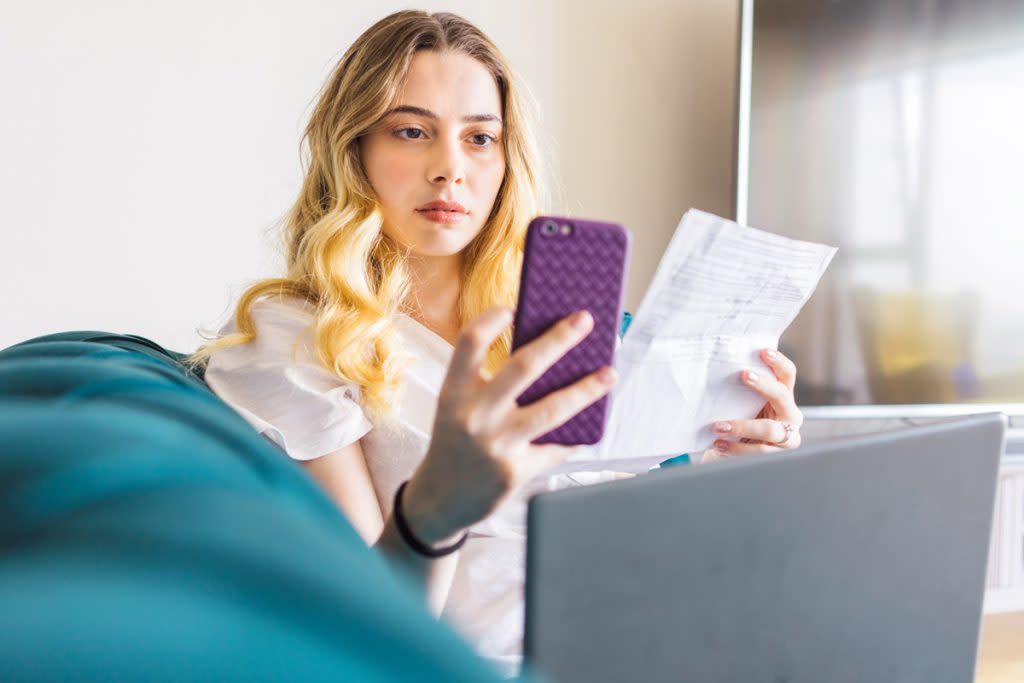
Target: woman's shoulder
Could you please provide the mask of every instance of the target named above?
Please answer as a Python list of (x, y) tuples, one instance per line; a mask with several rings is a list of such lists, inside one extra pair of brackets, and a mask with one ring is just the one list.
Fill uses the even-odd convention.
[[(256, 335), (249, 341), (216, 348), (210, 354), (205, 376), (208, 384), (219, 394), (254, 394), (279, 398), (283, 402), (301, 402), (302, 397), (312, 401), (324, 401), (332, 404), (343, 398), (359, 402), (361, 393), (357, 385), (328, 368), (317, 353), (313, 331), (316, 315), (314, 304), (292, 297), (276, 297), (253, 302), (248, 311)], [(221, 338), (234, 333), (236, 329), (233, 319), (221, 331)]]
[[(248, 343), (236, 344), (215, 350), (210, 357), (210, 365), (268, 364), (317, 365), (313, 337), (313, 329), (316, 319), (315, 304), (296, 297), (289, 296), (259, 299), (249, 307), (248, 314), (256, 336)], [(223, 337), (236, 333), (238, 329), (234, 316), (220, 329), (219, 336)]]
[[(352, 443), (367, 433), (373, 426), (362, 410), (359, 387), (332, 372), (320, 362), (314, 350), (312, 329), (315, 321), (315, 309), (312, 304), (296, 299), (275, 298), (256, 302), (250, 307), (249, 314), (255, 329), (255, 338), (246, 343), (238, 343), (212, 351), (206, 371), (206, 380), (211, 389), (261, 432), (265, 434), (296, 460), (310, 460)], [(222, 333), (229, 334), (235, 330), (233, 322), (226, 325)]]
[(316, 319), (316, 311), (315, 304), (307, 300), (292, 296), (281, 296), (272, 298), (266, 298), (255, 301), (250, 307), (249, 312), (255, 325), (269, 325), (287, 329), (300, 329), (311, 328)]

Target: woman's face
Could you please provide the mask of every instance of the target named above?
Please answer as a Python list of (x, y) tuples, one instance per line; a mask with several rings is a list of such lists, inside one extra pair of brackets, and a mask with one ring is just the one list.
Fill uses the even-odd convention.
[(383, 214), (383, 232), (418, 256), (445, 256), (459, 253), (479, 232), (489, 216), (504, 175), (505, 167), (500, 95), (493, 75), (483, 64), (463, 53), (416, 52), (394, 107), (360, 141), (361, 159)]

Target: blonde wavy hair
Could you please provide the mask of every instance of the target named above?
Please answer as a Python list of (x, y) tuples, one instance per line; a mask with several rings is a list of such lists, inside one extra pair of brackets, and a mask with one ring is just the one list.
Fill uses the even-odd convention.
[[(492, 210), (480, 233), (465, 248), (458, 316), (463, 324), (493, 305), (515, 305), (526, 225), (540, 208), (539, 165), (524, 94), (505, 58), (489, 38), (473, 25), (455, 14), (400, 11), (380, 20), (361, 35), (339, 61), (321, 91), (301, 142), (309, 148), (301, 191), (286, 219), (287, 270), (285, 276), (256, 282), (242, 294), (233, 315), (237, 332), (206, 343), (186, 359), (192, 368), (204, 366), (214, 352), (253, 341), (257, 334), (249, 312), (254, 303), (265, 298), (292, 296), (308, 301), (315, 309), (313, 332), (316, 356), (326, 368), (360, 387), (365, 406), (379, 413), (389, 413), (408, 358), (400, 346), (394, 328), (394, 317), (402, 308), (409, 290), (404, 250), (383, 234), (381, 212), (359, 156), (359, 140), (393, 106), (414, 54), (422, 50), (462, 52), (476, 59), (492, 72), (501, 97), (506, 170)], [(487, 365), (493, 372), (508, 355), (512, 334), (507, 330), (490, 350)]]

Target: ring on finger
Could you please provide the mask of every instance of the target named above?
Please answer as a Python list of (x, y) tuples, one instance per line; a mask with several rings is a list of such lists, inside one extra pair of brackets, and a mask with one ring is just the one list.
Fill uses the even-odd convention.
[(785, 431), (784, 436), (781, 440), (774, 442), (768, 442), (774, 446), (783, 447), (788, 444), (795, 430), (794, 426), (787, 422), (780, 422)]

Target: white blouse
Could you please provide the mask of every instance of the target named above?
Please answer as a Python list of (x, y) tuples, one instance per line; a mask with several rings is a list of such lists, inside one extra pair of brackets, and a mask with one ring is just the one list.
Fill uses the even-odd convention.
[[(256, 302), (250, 310), (258, 334), (254, 342), (217, 351), (211, 356), (205, 378), (215, 393), (295, 460), (309, 460), (333, 452), (360, 439), (377, 498), (387, 519), (396, 488), (412, 475), (428, 448), (440, 388), (453, 353), (451, 344), (408, 316), (400, 316), (395, 323), (406, 349), (415, 357), (403, 376), (403, 389), (397, 401), (395, 415), (387, 420), (373, 419), (361, 409), (359, 388), (325, 369), (315, 356), (312, 333), (313, 308), (305, 301), (291, 298)], [(563, 478), (544, 477), (499, 507), (489, 518), (471, 528), (468, 540), (461, 551), (455, 576), (442, 616), (452, 623), (482, 656), (489, 658), (510, 674), (515, 672), (521, 656), (525, 570), (525, 501), (532, 492), (556, 487)], [(219, 332), (222, 336), (236, 331), (232, 320)]]

